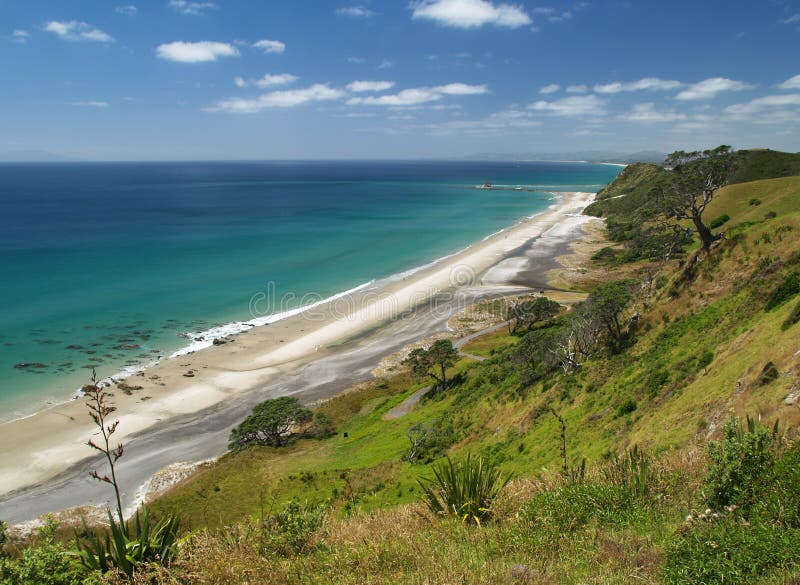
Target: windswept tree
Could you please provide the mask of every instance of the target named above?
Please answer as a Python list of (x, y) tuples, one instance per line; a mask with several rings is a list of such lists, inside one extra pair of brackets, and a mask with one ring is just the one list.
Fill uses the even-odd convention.
[(267, 400), (255, 406), (251, 414), (239, 425), (232, 430), (229, 440), (229, 444), (232, 449), (245, 447), (256, 444), (278, 447), (287, 445), (295, 435), (298, 428), (311, 422), (313, 417), (312, 411), (302, 405), (296, 397), (286, 396)]
[(662, 179), (656, 189), (656, 199), (663, 215), (668, 222), (690, 220), (701, 242), (702, 249), (708, 253), (713, 243), (722, 236), (712, 232), (711, 228), (703, 221), (703, 213), (718, 189), (726, 184), (736, 164), (737, 159), (730, 146), (722, 145), (711, 150), (688, 152), (680, 151), (672, 152), (663, 164), (670, 172), (668, 177)]
[(403, 360), (402, 364), (410, 366), (413, 375), (419, 378), (429, 377), (433, 379), (437, 390), (444, 390), (447, 386), (447, 377), (446, 370), (454, 365), (458, 359), (458, 353), (450, 340), (437, 340), (428, 349), (420, 348), (415, 349)]
[(631, 316), (628, 310), (633, 299), (633, 283), (629, 280), (619, 280), (599, 285), (590, 295), (588, 301), (589, 310), (593, 318), (600, 326), (606, 340), (606, 344), (612, 353), (619, 353), (623, 348), (629, 337), (631, 322)]
[(538, 297), (517, 302), (508, 307), (506, 315), (508, 321), (509, 332), (514, 333), (522, 329), (530, 330), (535, 324), (549, 319), (557, 315), (561, 309), (560, 304), (543, 296)]

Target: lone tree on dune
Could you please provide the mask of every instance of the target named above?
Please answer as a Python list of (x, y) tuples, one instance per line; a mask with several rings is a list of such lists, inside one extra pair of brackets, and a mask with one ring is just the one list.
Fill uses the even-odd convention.
[(413, 374), (418, 377), (431, 377), (435, 382), (436, 387), (441, 390), (447, 387), (446, 369), (453, 366), (458, 358), (458, 353), (450, 340), (438, 340), (427, 349), (419, 348), (412, 350), (402, 363), (410, 366)]
[(670, 221), (691, 220), (700, 239), (703, 251), (708, 252), (714, 242), (720, 238), (721, 234), (714, 234), (704, 222), (702, 216), (707, 206), (713, 199), (716, 190), (725, 185), (735, 167), (736, 157), (727, 144), (710, 150), (689, 152), (677, 151), (670, 154), (663, 165), (670, 170), (670, 176), (656, 187), (656, 195), (663, 214)]
[(280, 398), (267, 400), (255, 406), (251, 414), (239, 425), (233, 429), (230, 435), (229, 443), (231, 448), (241, 448), (255, 444), (267, 445), (275, 447), (285, 446), (290, 442), (295, 434), (292, 429), (301, 425), (306, 425), (311, 422), (313, 416), (311, 411), (300, 403), (296, 397), (285, 396)]

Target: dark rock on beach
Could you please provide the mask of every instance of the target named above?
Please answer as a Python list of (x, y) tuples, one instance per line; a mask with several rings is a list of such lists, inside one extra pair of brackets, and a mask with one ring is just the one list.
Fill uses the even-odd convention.
[(42, 363), (36, 362), (29, 363), (21, 362), (23, 363), (18, 363), (13, 366), (17, 369), (43, 369), (48, 367), (47, 365)]

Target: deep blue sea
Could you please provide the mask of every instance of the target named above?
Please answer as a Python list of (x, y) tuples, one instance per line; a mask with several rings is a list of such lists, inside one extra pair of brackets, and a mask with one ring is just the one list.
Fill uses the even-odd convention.
[[(85, 382), (93, 365), (102, 377), (171, 353), (191, 342), (184, 335), (233, 321), (252, 319), (251, 298), (270, 289), (274, 298), (295, 293), (294, 306), (309, 292), (322, 299), (370, 281), (408, 270), (453, 252), (553, 204), (552, 191), (596, 191), (615, 177), (619, 167), (576, 163), (420, 162), (216, 162), (208, 163), (0, 164), (0, 421), (31, 412), (53, 400), (64, 400)], [(487, 181), (497, 185), (525, 186), (525, 190), (480, 190), (473, 187)], [(268, 310), (285, 310), (292, 307), (276, 306)]]

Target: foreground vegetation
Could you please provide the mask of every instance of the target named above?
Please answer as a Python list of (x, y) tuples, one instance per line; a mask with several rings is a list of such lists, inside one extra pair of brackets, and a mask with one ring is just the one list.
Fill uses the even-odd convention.
[[(706, 249), (691, 220), (653, 204), (653, 189), (676, 178), (655, 165), (631, 165), (599, 196), (591, 211), (607, 219), (611, 244), (599, 250), (576, 285), (586, 289), (588, 301), (567, 311), (535, 298), (487, 308), (509, 318), (509, 326), (461, 348), (484, 362), (461, 356), (441, 341), (414, 353), (393, 375), (356, 388), (309, 411), (289, 402), (259, 408), (231, 437), (236, 450), (200, 471), (149, 506), (155, 517), (179, 517), (184, 534), (167, 569), (162, 559), (137, 565), (133, 583), (792, 583), (800, 579), (800, 446), (793, 430), (800, 422), (797, 348), (800, 325), (800, 177), (791, 175), (796, 156), (754, 151), (738, 154), (726, 180), (761, 179), (720, 188), (704, 204), (702, 220), (713, 237)], [(0, 564), (0, 583), (66, 583), (99, 580), (99, 572), (86, 569), (47, 527), (32, 544), (10, 543)], [(398, 417), (393, 409), (430, 384), (435, 389)], [(111, 583), (131, 580), (123, 571), (102, 578)]]

